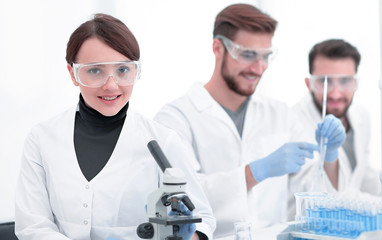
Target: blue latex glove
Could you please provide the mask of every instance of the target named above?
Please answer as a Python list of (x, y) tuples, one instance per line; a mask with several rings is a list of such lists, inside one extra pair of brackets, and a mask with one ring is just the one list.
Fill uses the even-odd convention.
[[(196, 230), (196, 226), (193, 222), (192, 224), (179, 224), (179, 231), (177, 235), (182, 236), (184, 240), (190, 240), (195, 232)], [(179, 209), (183, 215), (185, 215), (192, 216), (193, 214), (181, 201), (179, 204)], [(172, 211), (170, 211), (168, 215), (171, 216), (176, 215), (176, 213)]]
[(113, 237), (109, 237), (104, 240), (120, 240), (120, 239)]
[(254, 177), (258, 182), (260, 182), (267, 178), (272, 177), (281, 176), (285, 174), (293, 173), (301, 170), (301, 166), (305, 163), (305, 158), (313, 158), (313, 152), (319, 150), (319, 146), (313, 144), (302, 142), (294, 142), (290, 143), (287, 143), (266, 157), (252, 162), (249, 165), (249, 166)]
[(333, 115), (331, 113), (325, 117), (323, 122), (318, 124), (318, 126), (315, 132), (315, 138), (320, 146), (321, 136), (328, 139), (326, 153), (325, 157), (325, 161), (330, 162), (334, 162), (338, 157), (338, 149), (344, 142), (346, 138), (346, 134), (345, 129), (341, 121)]

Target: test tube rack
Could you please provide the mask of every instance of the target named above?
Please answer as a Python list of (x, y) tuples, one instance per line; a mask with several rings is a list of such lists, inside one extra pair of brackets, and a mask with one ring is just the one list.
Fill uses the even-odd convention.
[(318, 234), (307, 232), (302, 232), (298, 230), (296, 230), (300, 228), (300, 222), (290, 222), (287, 228), (283, 231), (277, 236), (277, 240), (361, 240), (382, 239), (382, 231), (380, 230), (377, 231), (363, 232), (355, 238), (350, 236), (346, 237), (341, 237), (329, 235)]
[[(382, 239), (382, 202), (380, 198), (351, 198), (345, 195), (341, 196), (328, 194), (323, 192), (303, 192), (299, 193), (295, 193), (296, 201), (296, 212), (295, 221), (292, 226), (288, 229), (289, 233), (292, 238), (287, 239), (362, 239), (365, 236), (369, 236), (365, 239)], [(380, 235), (379, 238), (372, 235)]]

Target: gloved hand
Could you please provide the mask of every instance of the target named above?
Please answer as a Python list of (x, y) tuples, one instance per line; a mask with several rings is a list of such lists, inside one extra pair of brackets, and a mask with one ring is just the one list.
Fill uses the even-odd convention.
[(346, 138), (346, 134), (345, 129), (341, 121), (333, 115), (331, 113), (325, 117), (323, 122), (318, 124), (318, 126), (315, 132), (315, 139), (320, 146), (321, 136), (328, 139), (326, 153), (325, 157), (325, 161), (330, 162), (334, 162), (338, 157), (338, 149), (344, 142)]
[(252, 173), (257, 182), (260, 182), (267, 178), (271, 177), (282, 176), (282, 175), (296, 172), (300, 170), (302, 165), (305, 163), (305, 158), (313, 158), (313, 153), (315, 150), (319, 151), (319, 146), (313, 144), (302, 142), (294, 142), (290, 143), (287, 143), (266, 157), (252, 162), (249, 165)]
[[(177, 234), (177, 235), (182, 236), (184, 240), (190, 240), (195, 232), (196, 230), (196, 226), (193, 222), (192, 224), (179, 224), (179, 231)], [(183, 215), (193, 216), (192, 211), (191, 211), (181, 202), (180, 202), (178, 207), (182, 214)], [(172, 211), (170, 211), (168, 215), (171, 216), (173, 216), (177, 214), (176, 212)]]

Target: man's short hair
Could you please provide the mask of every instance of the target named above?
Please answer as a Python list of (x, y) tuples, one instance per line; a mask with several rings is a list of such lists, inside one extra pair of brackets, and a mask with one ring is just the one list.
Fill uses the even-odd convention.
[(361, 57), (359, 52), (354, 46), (347, 42), (341, 39), (329, 39), (316, 44), (310, 51), (309, 56), (309, 71), (311, 75), (313, 71), (313, 64), (315, 59), (319, 56), (323, 56), (330, 59), (337, 59), (350, 58), (354, 60), (356, 73), (360, 63)]
[(222, 35), (234, 41), (235, 34), (240, 30), (244, 30), (249, 32), (264, 33), (269, 33), (273, 35), (276, 29), (277, 21), (272, 18), (255, 7), (251, 5), (247, 4), (234, 4), (227, 7), (220, 12), (216, 17), (214, 26), (213, 37), (217, 35)]

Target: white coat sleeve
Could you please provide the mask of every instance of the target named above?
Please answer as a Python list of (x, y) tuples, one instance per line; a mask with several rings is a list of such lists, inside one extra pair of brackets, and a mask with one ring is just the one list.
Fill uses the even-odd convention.
[(54, 219), (50, 205), (49, 198), (49, 194), (46, 187), (46, 176), (43, 164), (40, 156), (40, 152), (37, 134), (32, 130), (25, 141), (20, 172), (16, 190), (15, 215), (15, 231), (19, 240), (68, 240), (69, 238), (60, 233), (57, 226), (54, 222)]
[[(211, 173), (206, 173), (203, 168), (203, 163), (200, 163), (198, 159), (198, 153), (195, 151), (196, 145), (193, 141), (193, 132), (186, 116), (184, 116), (182, 111), (173, 106), (166, 105), (156, 115), (154, 119), (158, 122), (176, 131), (185, 143), (186, 150), (189, 155), (193, 156), (188, 159), (197, 173), (197, 176), (211, 205), (215, 218), (219, 220), (219, 225), (223, 227), (226, 223), (228, 228), (232, 228), (232, 222), (244, 220), (248, 214), (248, 194), (246, 186), (245, 171), (245, 167), (241, 166), (227, 171), (222, 171)], [(219, 159), (211, 159), (211, 161), (215, 161), (218, 167), (219, 163)]]

